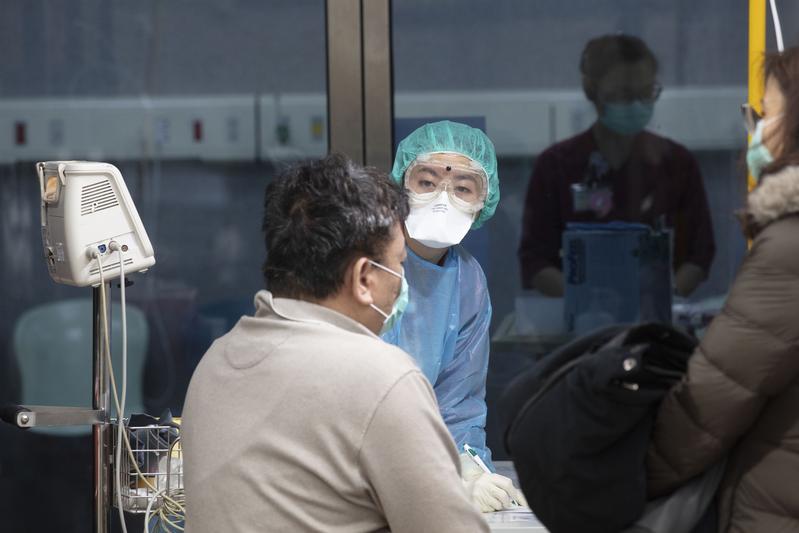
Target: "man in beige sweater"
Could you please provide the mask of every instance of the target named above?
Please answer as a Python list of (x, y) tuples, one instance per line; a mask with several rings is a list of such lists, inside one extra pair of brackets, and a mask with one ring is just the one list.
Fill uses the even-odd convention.
[(409, 212), (403, 192), (377, 170), (360, 168), (339, 155), (291, 168), (267, 188), (264, 222), (267, 256), (264, 271), (268, 289), (255, 294), (256, 316), (242, 318), (234, 328), (210, 347), (193, 375), (184, 407), (183, 436), (187, 523), (189, 533), (277, 531), (364, 532), (445, 532), (488, 531), (487, 525), (470, 502), (460, 479), (458, 454), (441, 417), (430, 385), (408, 354), (380, 340), (376, 335), (401, 313), (407, 294), (402, 265), (405, 255), (401, 224)]

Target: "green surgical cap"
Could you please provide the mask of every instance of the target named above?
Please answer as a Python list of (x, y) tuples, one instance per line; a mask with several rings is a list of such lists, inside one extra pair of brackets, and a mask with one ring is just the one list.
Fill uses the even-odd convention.
[(464, 124), (450, 121), (442, 121), (426, 124), (418, 128), (399, 143), (391, 176), (398, 184), (402, 185), (406, 169), (420, 155), (438, 152), (456, 152), (472, 159), (484, 167), (488, 180), (488, 192), (483, 209), (472, 225), (473, 229), (481, 227), (483, 223), (492, 217), (500, 198), (496, 153), (492, 142), (482, 131)]

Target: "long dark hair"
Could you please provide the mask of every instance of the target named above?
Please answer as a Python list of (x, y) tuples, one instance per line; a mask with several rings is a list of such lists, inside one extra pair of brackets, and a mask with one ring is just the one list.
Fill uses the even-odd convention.
[(778, 132), (781, 137), (781, 153), (774, 161), (763, 169), (763, 174), (773, 174), (789, 166), (799, 166), (799, 47), (792, 47), (780, 52), (772, 52), (765, 55), (763, 66), (765, 80), (774, 79), (778, 83), (785, 100), (785, 105)]

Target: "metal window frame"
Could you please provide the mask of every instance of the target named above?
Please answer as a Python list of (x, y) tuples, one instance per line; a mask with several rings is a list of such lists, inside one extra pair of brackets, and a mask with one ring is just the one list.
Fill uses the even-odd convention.
[(393, 158), (393, 89), (391, 51), (391, 0), (326, 0), (327, 64), (328, 152), (341, 152), (357, 163), (375, 166), (384, 170), (390, 169)]

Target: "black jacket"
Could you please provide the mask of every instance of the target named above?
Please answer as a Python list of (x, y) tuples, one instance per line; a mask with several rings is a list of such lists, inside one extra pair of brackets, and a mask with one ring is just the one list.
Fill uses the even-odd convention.
[(510, 385), (503, 398), (502, 407), (507, 419), (506, 446), (514, 462), (522, 489), (534, 513), (552, 533), (617, 532), (638, 519), (646, 504), (646, 477), (645, 460), (656, 407), (669, 388), (680, 379), (695, 343), (693, 339), (666, 325), (649, 324), (636, 326), (613, 326), (578, 339), (553, 353)]

